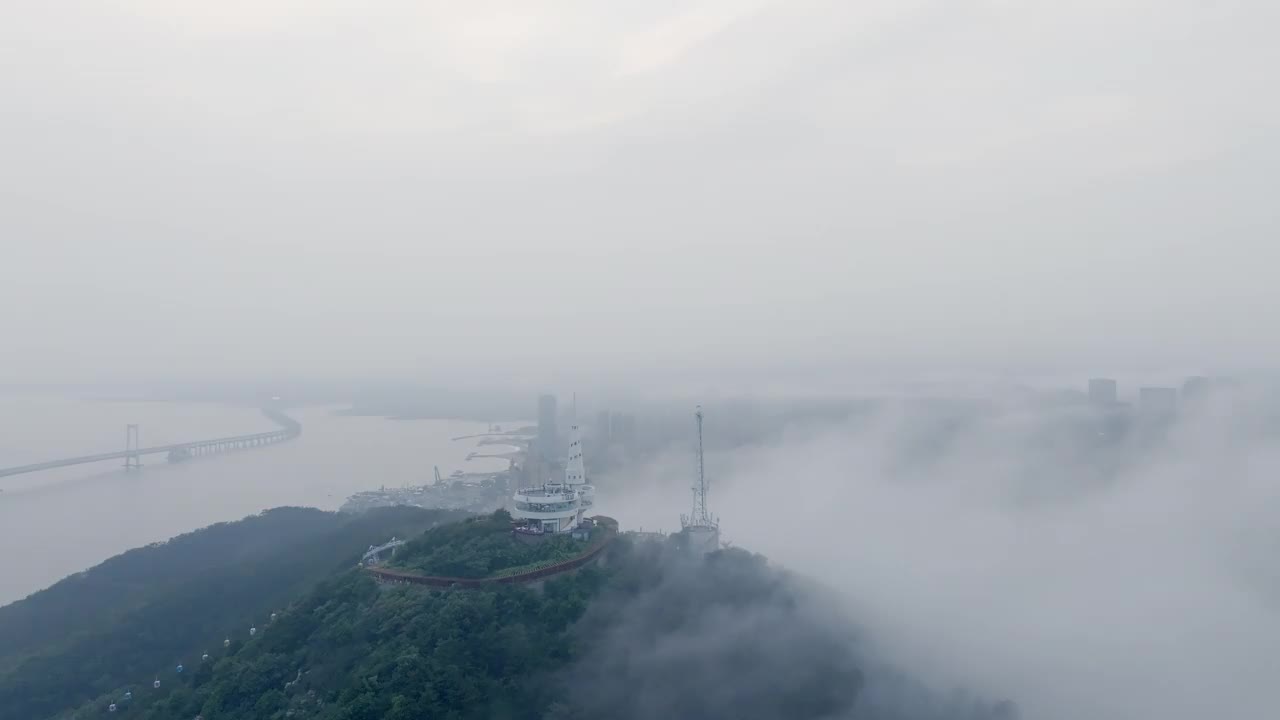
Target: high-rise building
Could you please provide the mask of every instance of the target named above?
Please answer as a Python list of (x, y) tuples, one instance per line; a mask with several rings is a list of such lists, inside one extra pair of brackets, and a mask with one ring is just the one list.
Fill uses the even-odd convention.
[(538, 415), (537, 448), (543, 458), (550, 461), (556, 459), (559, 448), (557, 425), (557, 401), (554, 395), (546, 394), (539, 397), (538, 404)]
[(1097, 406), (1106, 407), (1116, 405), (1118, 398), (1117, 383), (1114, 379), (1104, 378), (1093, 378), (1088, 381), (1088, 395), (1090, 403)]
[(605, 445), (610, 441), (611, 433), (610, 413), (606, 410), (598, 411), (593, 429), (593, 436), (598, 444)]
[(1182, 387), (1182, 399), (1185, 401), (1195, 401), (1205, 396), (1211, 388), (1211, 382), (1209, 378), (1201, 376), (1187, 377)]
[(613, 442), (626, 446), (630, 445), (635, 440), (636, 424), (634, 415), (627, 414), (615, 413), (610, 417), (610, 426), (611, 438)]
[(1144, 387), (1139, 390), (1139, 411), (1143, 417), (1153, 419), (1161, 419), (1173, 416), (1177, 409), (1177, 389), (1169, 387)]

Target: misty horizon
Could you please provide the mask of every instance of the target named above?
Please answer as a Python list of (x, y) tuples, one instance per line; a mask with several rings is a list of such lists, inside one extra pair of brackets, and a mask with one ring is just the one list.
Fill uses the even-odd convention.
[(787, 373), (972, 374), (1227, 373), (1274, 368), (1280, 353), (1273, 328), (1280, 305), (1269, 271), (1277, 256), (1268, 179), (1277, 165), (1277, 109), (1266, 82), (1277, 52), (1264, 33), (1277, 12), (1266, 3), (940, 3), (700, 2), (679, 8), (653, 3), (490, 5), (475, 8), (270, 1), (205, 7), (138, 1), (10, 8), (0, 34), (11, 61), (0, 73), (6, 165), (0, 324), (0, 382), (456, 376), (461, 383), (499, 374), (528, 386), (739, 374), (744, 387)]
[[(1251, 0), (865, 0), (634, 0), (459, 3), (331, 0), (69, 0), (0, 9), (0, 522), (13, 564), (0, 587), (0, 639), (28, 644), (0, 651), (0, 698), (29, 715), (116, 711), (136, 689), (140, 717), (341, 717), (481, 716), (485, 701), (520, 720), (674, 716), (870, 720), (1254, 720), (1274, 715), (1269, 651), (1280, 631), (1280, 491), (1280, 203), (1280, 102), (1272, 86), (1280, 64), (1280, 4)], [(195, 683), (194, 645), (253, 620), (198, 587), (209, 568), (230, 593), (275, 622), (305, 598), (334, 615), (288, 618), (289, 642), (217, 644)], [(202, 633), (167, 633), (149, 620), (199, 605)], [(493, 698), (457, 669), (475, 647)], [(390, 564), (405, 535), (411, 567)], [(268, 665), (271, 683), (240, 683)], [(243, 549), (228, 563), (218, 537)]]

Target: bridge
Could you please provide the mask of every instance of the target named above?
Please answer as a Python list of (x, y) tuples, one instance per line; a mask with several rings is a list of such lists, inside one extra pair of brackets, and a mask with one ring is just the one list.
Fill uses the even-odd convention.
[(67, 458), (26, 465), (0, 469), (0, 477), (5, 477), (69, 466), (113, 460), (125, 460), (126, 467), (138, 467), (142, 456), (164, 453), (172, 461), (279, 443), (298, 437), (302, 430), (300, 423), (281, 412), (265, 407), (261, 412), (281, 427), (271, 431), (173, 444), (145, 447), (137, 447), (137, 426), (130, 426), (125, 450), (121, 451)]

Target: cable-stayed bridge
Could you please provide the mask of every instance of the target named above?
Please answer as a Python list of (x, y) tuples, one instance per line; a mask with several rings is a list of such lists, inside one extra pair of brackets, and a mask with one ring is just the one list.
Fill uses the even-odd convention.
[(143, 455), (166, 454), (169, 460), (174, 461), (285, 442), (299, 436), (302, 430), (300, 423), (280, 411), (265, 407), (262, 412), (281, 427), (275, 430), (249, 434), (146, 447), (138, 447), (137, 425), (130, 425), (126, 435), (126, 449), (119, 451), (64, 458), (37, 463), (0, 469), (0, 477), (36, 472), (69, 466), (115, 460), (125, 460), (125, 468), (140, 467)]

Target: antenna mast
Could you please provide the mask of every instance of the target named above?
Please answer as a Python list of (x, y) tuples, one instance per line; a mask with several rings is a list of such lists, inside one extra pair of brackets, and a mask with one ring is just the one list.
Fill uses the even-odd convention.
[(697, 428), (697, 474), (696, 483), (693, 487), (693, 506), (691, 515), (682, 517), (685, 526), (711, 528), (716, 526), (708, 511), (706, 498), (707, 492), (704, 463), (703, 430), (703, 413), (699, 405), (695, 414)]

